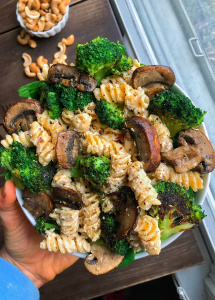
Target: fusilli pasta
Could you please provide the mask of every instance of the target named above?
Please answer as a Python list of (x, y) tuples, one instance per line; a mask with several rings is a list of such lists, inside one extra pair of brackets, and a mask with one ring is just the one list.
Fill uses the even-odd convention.
[(135, 196), (141, 209), (146, 210), (151, 209), (149, 208), (153, 205), (159, 205), (161, 204), (159, 200), (157, 198), (157, 194), (151, 183), (150, 179), (147, 176), (144, 170), (143, 171), (142, 163), (138, 161), (131, 163), (128, 168), (128, 178), (130, 187), (131, 187), (135, 194)]
[(40, 244), (40, 248), (45, 249), (49, 251), (57, 252), (59, 251), (64, 254), (67, 253), (73, 253), (79, 251), (77, 252), (85, 253), (90, 252), (90, 244), (86, 241), (84, 237), (83, 237), (77, 233), (71, 237), (72, 236), (63, 235), (59, 235), (54, 233), (53, 230), (48, 230), (50, 231), (46, 231), (46, 238)]
[(132, 85), (132, 77), (133, 73), (136, 69), (140, 67), (140, 63), (135, 59), (133, 59), (133, 64), (130, 70), (127, 71), (122, 74), (122, 76), (125, 81), (128, 85)]
[(4, 140), (1, 140), (1, 142), (2, 146), (8, 149), (9, 149), (9, 146), (15, 141), (19, 142), (26, 147), (34, 147), (34, 145), (31, 141), (30, 131), (26, 131), (22, 132), (22, 131), (18, 133), (19, 134), (14, 133), (11, 135), (6, 135)]
[(72, 111), (70, 111), (65, 108), (63, 108), (62, 115), (61, 114), (62, 119), (65, 124), (70, 125), (72, 124), (72, 121), (75, 115), (76, 114)]
[(54, 210), (49, 216), (54, 219), (61, 228), (60, 230), (62, 235), (73, 236), (76, 234), (79, 228), (79, 210), (75, 210), (68, 207), (63, 207), (59, 208), (55, 208)]
[(51, 141), (51, 137), (48, 133), (39, 123), (35, 121), (35, 122), (32, 123), (30, 131), (31, 139), (31, 140), (36, 147), (39, 160), (39, 161), (43, 166), (47, 165), (50, 161), (55, 160), (55, 147), (53, 143)]
[(143, 250), (143, 246), (142, 245), (141, 240), (137, 232), (133, 232), (129, 234), (127, 238), (128, 241), (130, 245), (135, 253), (140, 251)]
[(68, 128), (62, 123), (64, 122), (60, 119), (58, 119), (52, 120), (49, 116), (48, 110), (46, 110), (41, 114), (39, 114), (37, 115), (38, 123), (43, 126), (46, 130), (50, 132), (52, 139), (52, 143), (56, 145), (58, 133), (63, 130), (65, 130)]
[(150, 115), (148, 118), (148, 119), (155, 128), (158, 134), (161, 150), (161, 152), (165, 152), (169, 151), (173, 149), (173, 142), (171, 138), (170, 137), (170, 132), (166, 125), (162, 123), (161, 119), (158, 116), (154, 115)]
[(182, 186), (186, 189), (188, 189), (191, 187), (194, 192), (196, 192), (200, 189), (203, 189), (203, 181), (198, 172), (189, 171), (180, 174), (176, 173), (174, 169), (170, 166), (163, 163), (161, 163), (154, 173), (153, 176), (155, 178), (159, 181), (162, 181), (175, 183)]
[(72, 120), (73, 126), (74, 126), (74, 130), (78, 132), (83, 132), (88, 130), (91, 124), (92, 117), (89, 114), (85, 113), (78, 113), (80, 114), (76, 114)]
[(137, 225), (133, 231), (137, 232), (142, 241), (143, 247), (150, 255), (157, 255), (160, 253), (161, 249), (160, 231), (158, 227), (158, 223), (157, 219), (150, 217), (152, 216), (144, 215), (145, 216), (140, 216), (138, 219)]

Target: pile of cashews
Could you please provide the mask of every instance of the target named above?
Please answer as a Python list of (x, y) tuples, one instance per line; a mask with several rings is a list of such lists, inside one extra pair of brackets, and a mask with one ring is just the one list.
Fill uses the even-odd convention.
[[(37, 76), (40, 81), (42, 81), (46, 80), (47, 74), (48, 64), (48, 60), (43, 57), (44, 56), (39, 56), (36, 61), (36, 63), (32, 62), (32, 60), (31, 56), (27, 53), (22, 53), (22, 57), (24, 61), (23, 65), (25, 74), (29, 77), (33, 77)], [(66, 64), (67, 55), (65, 54), (66, 50), (66, 46), (69, 46), (73, 44), (74, 40), (74, 35), (71, 35), (67, 38), (63, 38), (61, 42), (57, 43), (60, 50), (54, 54), (54, 59), (52, 63), (53, 64), (61, 63)]]
[(71, 0), (19, 0), (18, 5), (18, 11), (26, 28), (35, 32), (40, 32), (49, 30), (55, 26), (56, 26), (58, 22), (62, 20), (63, 16), (66, 12), (66, 8), (70, 1)]

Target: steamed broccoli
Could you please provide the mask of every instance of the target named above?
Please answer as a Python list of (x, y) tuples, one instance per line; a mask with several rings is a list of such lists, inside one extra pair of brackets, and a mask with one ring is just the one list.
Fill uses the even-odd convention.
[[(0, 158), (1, 166), (7, 169), (10, 173), (13, 179), (16, 175), (14, 182), (18, 188), (22, 188), (26, 187), (30, 189), (34, 193), (40, 192), (45, 190), (51, 187), (51, 183), (54, 176), (56, 172), (56, 167), (55, 169), (54, 163), (50, 163), (46, 166), (41, 165), (38, 160), (38, 156), (36, 155), (35, 148), (27, 148), (18, 142), (14, 141), (8, 149), (1, 148), (0, 153)], [(22, 185), (20, 186), (17, 182), (18, 178)]]
[(41, 233), (45, 233), (46, 230), (49, 230), (53, 228), (56, 229), (53, 231), (57, 234), (60, 234), (60, 227), (56, 222), (56, 221), (51, 218), (44, 219), (44, 217), (39, 217), (36, 222), (35, 228)]
[(120, 129), (122, 124), (125, 120), (125, 119), (122, 112), (118, 107), (116, 104), (111, 104), (109, 103), (105, 100), (100, 100), (97, 104), (95, 110), (95, 111), (98, 116), (99, 120), (102, 124), (107, 125), (112, 128), (115, 129)]
[(77, 94), (77, 90), (71, 87), (67, 87), (67, 88), (62, 85), (55, 85), (54, 88), (57, 91), (58, 95), (59, 98), (58, 98), (62, 106), (66, 108), (66, 109), (70, 111), (70, 110), (74, 110), (74, 105), (76, 100)]
[(60, 117), (62, 112), (62, 109), (61, 104), (59, 100), (59, 91), (54, 88), (55, 86), (46, 82), (41, 82), (41, 83), (38, 88), (38, 93), (40, 97), (40, 101), (44, 106), (44, 107), (48, 108), (49, 112), (49, 115), (51, 119), (55, 119)]
[(154, 113), (158, 115), (166, 125), (170, 131), (172, 137), (174, 137), (179, 131), (197, 127), (203, 122), (203, 117), (206, 112), (203, 112), (200, 108), (196, 108), (192, 103), (190, 99), (186, 96), (174, 93), (168, 90), (159, 93), (155, 95), (148, 108), (150, 113)]
[(106, 181), (106, 180), (110, 175), (110, 159), (104, 156), (97, 157), (93, 156), (85, 158), (80, 158), (79, 163), (80, 169), (83, 174), (84, 177), (90, 182), (92, 186), (96, 188), (105, 185)]
[(98, 37), (88, 43), (84, 44), (79, 44), (76, 49), (76, 65), (80, 70), (85, 71), (95, 78), (99, 86), (101, 81), (101, 80), (106, 77), (112, 74), (120, 74), (124, 71), (126, 71), (131, 68), (132, 64), (132, 59), (126, 56), (126, 51), (125, 47), (118, 42), (116, 43), (110, 41), (106, 38)]
[(82, 111), (86, 105), (87, 106), (90, 103), (95, 100), (94, 94), (90, 92), (77, 92), (76, 99), (74, 105), (74, 107), (73, 111), (77, 111), (79, 109)]
[(101, 226), (102, 236), (112, 252), (117, 253), (123, 256), (126, 254), (129, 249), (129, 244), (127, 240), (125, 239), (118, 241), (115, 239), (115, 235), (117, 231), (117, 222), (116, 222), (113, 214), (106, 213), (102, 213), (100, 214)]
[(183, 187), (173, 183), (164, 182), (160, 182), (154, 186), (154, 187), (158, 194), (158, 198), (161, 202), (161, 206), (154, 206), (150, 209), (149, 214), (154, 217), (159, 216), (158, 224), (161, 231), (161, 240), (165, 239), (169, 236), (175, 233), (183, 231), (191, 228), (197, 224), (199, 224), (204, 217), (206, 216), (202, 210), (200, 205), (195, 201), (193, 194), (183, 188)]

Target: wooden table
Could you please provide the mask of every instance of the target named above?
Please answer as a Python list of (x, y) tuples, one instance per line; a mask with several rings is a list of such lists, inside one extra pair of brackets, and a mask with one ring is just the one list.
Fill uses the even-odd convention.
[[(21, 30), (15, 16), (15, 10), (16, 2), (13, 0), (5, 1), (0, 4), (0, 18), (1, 22), (0, 31), (0, 45), (1, 65), (0, 88), (0, 103), (5, 106), (14, 103), (19, 99), (17, 89), (22, 86), (35, 80), (27, 78), (24, 74), (22, 64), (22, 53), (26, 52), (30, 54), (34, 61), (41, 54), (51, 62), (53, 59), (53, 54), (58, 50), (57, 45), (62, 38), (74, 33), (75, 37), (75, 43), (71, 46), (67, 48), (68, 63), (74, 62), (75, 56), (75, 48), (78, 43), (84, 43), (94, 38), (99, 35), (110, 39), (114, 41), (118, 40), (122, 41), (121, 35), (112, 11), (107, 0), (95, 0), (71, 1), (69, 19), (67, 25), (57, 36), (46, 39), (35, 39), (38, 44), (37, 49), (32, 49), (27, 46), (22, 46), (17, 43), (16, 37)], [(86, 270), (81, 259), (73, 266), (59, 275), (51, 282), (43, 286), (40, 290), (42, 300), (48, 299), (57, 300), (76, 299), (74, 300), (88, 299), (130, 286), (154, 279), (163, 276), (174, 273), (180, 270), (200, 264), (204, 262), (202, 255), (194, 236), (193, 231), (186, 232), (169, 246), (162, 250), (161, 254), (157, 257), (149, 256), (134, 262), (130, 265), (120, 269), (116, 269), (107, 274), (99, 276), (94, 276)], [(0, 246), (3, 242), (2, 233), (2, 229), (0, 226)], [(1, 108), (0, 111), (0, 120), (2, 120), (5, 111)], [(5, 133), (1, 125), (0, 131), (0, 135), (4, 137)]]

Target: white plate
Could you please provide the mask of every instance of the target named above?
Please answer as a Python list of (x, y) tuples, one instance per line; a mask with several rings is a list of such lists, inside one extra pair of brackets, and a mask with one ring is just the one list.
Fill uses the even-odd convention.
[[(198, 204), (202, 205), (206, 195), (208, 188), (210, 180), (210, 175), (212, 174), (207, 174), (202, 177), (203, 179), (204, 185), (204, 189), (200, 190), (196, 193), (195, 194), (195, 198), (198, 203)], [(22, 191), (16, 188), (16, 193), (18, 201), (27, 217), (31, 223), (35, 226), (36, 223), (34, 218), (32, 216), (22, 205), (24, 203), (22, 197)], [(162, 242), (162, 249), (170, 244), (178, 238), (183, 232), (182, 232), (171, 235), (163, 241)], [(172, 87), (173, 91), (179, 94), (183, 94), (188, 97), (186, 93), (176, 84)], [(136, 259), (142, 258), (148, 255), (148, 253), (144, 252), (143, 252), (136, 255), (135, 258)], [(207, 131), (204, 123), (202, 123), (199, 128), (208, 137)], [(72, 254), (74, 255), (82, 258), (86, 258), (86, 254), (76, 252)]]

